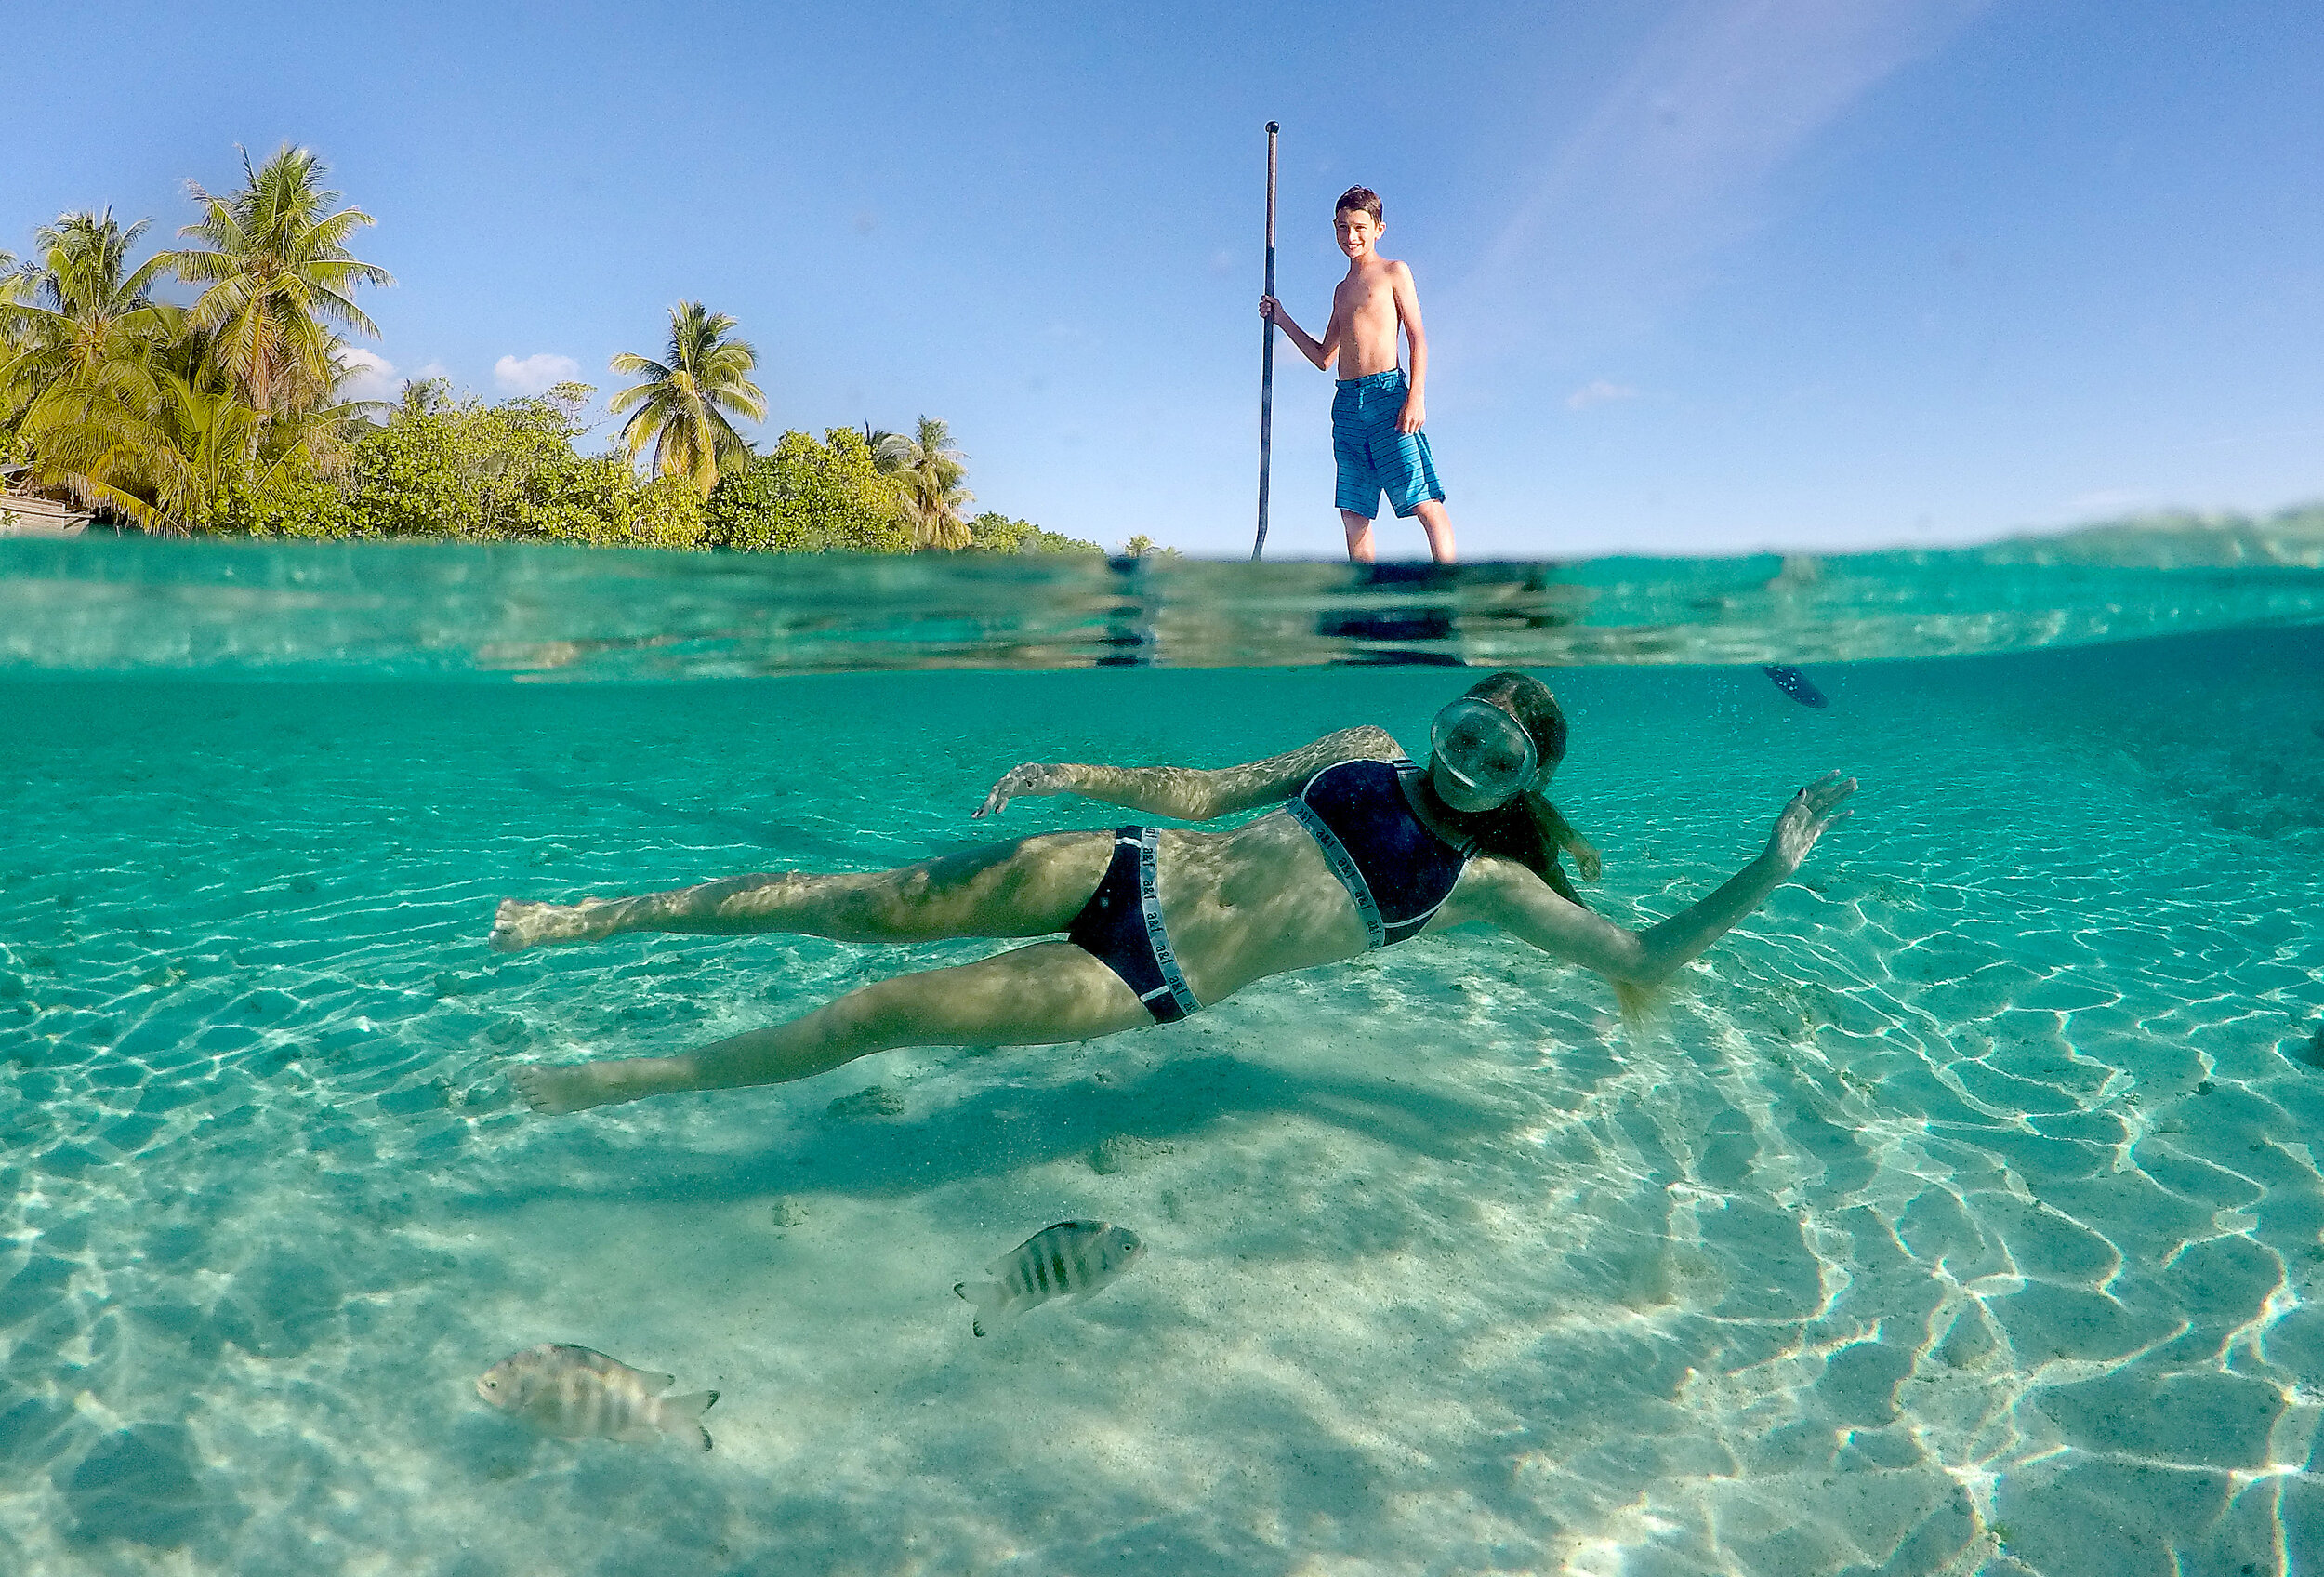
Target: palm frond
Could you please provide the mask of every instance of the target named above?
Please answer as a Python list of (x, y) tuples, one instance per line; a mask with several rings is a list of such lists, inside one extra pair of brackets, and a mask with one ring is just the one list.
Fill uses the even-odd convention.
[(643, 380), (615, 391), (606, 402), (610, 414), (631, 413), (622, 431), (622, 444), (631, 462), (651, 444), (654, 474), (686, 476), (706, 497), (722, 470), (746, 465), (751, 447), (729, 418), (729, 414), (755, 420), (764, 419), (767, 398), (747, 377), (756, 365), (756, 351), (746, 341), (730, 338), (737, 321), (694, 301), (681, 300), (671, 309), (665, 358), (659, 362), (631, 351), (612, 357), (611, 371)]
[(325, 166), (313, 152), (284, 143), (263, 165), (254, 165), (246, 148), (240, 151), (244, 180), (241, 190), (220, 196), (189, 183), (204, 211), (202, 219), (180, 231), (182, 238), (207, 244), (169, 253), (157, 259), (190, 283), (205, 285), (190, 315), (194, 326), (216, 334), (220, 362), (230, 369), (246, 403), (271, 417), (289, 418), (329, 397), (329, 348), (337, 342), (331, 326), (375, 337), (378, 327), (353, 301), (357, 286), (392, 285), (387, 271), (350, 255), (347, 244), (373, 219), (358, 207), (332, 210), (340, 194), (323, 186)]

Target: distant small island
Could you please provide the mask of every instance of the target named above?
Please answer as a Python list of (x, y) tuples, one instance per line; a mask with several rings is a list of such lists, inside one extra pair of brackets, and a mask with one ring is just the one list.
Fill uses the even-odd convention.
[[(179, 232), (187, 245), (131, 261), (151, 220), (123, 226), (110, 211), (68, 213), (36, 231), (31, 258), (0, 251), (0, 470), (11, 489), (148, 532), (281, 537), (554, 542), (685, 550), (1103, 553), (1104, 549), (992, 510), (970, 517), (965, 463), (944, 421), (923, 416), (910, 434), (841, 426), (754, 448), (732, 423), (764, 417), (754, 351), (731, 317), (688, 300), (674, 306), (661, 353), (614, 356), (610, 371), (633, 379), (606, 402), (625, 422), (610, 449), (584, 453), (592, 386), (564, 382), (539, 395), (485, 404), (436, 378), (408, 381), (392, 403), (350, 399), (351, 338), (377, 335), (355, 293), (393, 284), (385, 271), (352, 255), (348, 243), (374, 219), (324, 187), (325, 166), (312, 152), (285, 145), (259, 166), (244, 157), (242, 187), (221, 197), (188, 183), (201, 217)], [(165, 278), (193, 286), (191, 302), (168, 302), (155, 293)], [(1141, 535), (1121, 546), (1130, 555), (1163, 550)]]

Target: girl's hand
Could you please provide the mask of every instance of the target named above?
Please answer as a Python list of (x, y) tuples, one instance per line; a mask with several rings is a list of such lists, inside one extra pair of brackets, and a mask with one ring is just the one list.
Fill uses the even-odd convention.
[(1054, 763), (1024, 763), (1010, 770), (995, 786), (981, 807), (972, 813), (972, 816), (980, 817), (997, 813), (1015, 796), (1051, 796), (1072, 790), (1065, 766)]
[(1858, 788), (1857, 781), (1835, 771), (1799, 790), (1776, 820), (1765, 855), (1779, 863), (1787, 875), (1797, 869), (1820, 836), (1830, 825), (1853, 813), (1832, 813)]
[(1565, 851), (1573, 857), (1578, 872), (1584, 881), (1594, 882), (1600, 879), (1602, 865), (1600, 853), (1585, 840), (1576, 837), (1565, 844)]

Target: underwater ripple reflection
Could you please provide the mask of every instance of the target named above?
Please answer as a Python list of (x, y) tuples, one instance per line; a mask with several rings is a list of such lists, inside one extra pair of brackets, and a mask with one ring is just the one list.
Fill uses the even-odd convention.
[[(1420, 670), (890, 675), (585, 689), (63, 680), (0, 683), (18, 748), (0, 815), (0, 1543), (26, 1572), (317, 1572), (1340, 1571), (2277, 1573), (2324, 1566), (2314, 1451), (2324, 1386), (2324, 1185), (2312, 1146), (2324, 1083), (2306, 1049), (2323, 1014), (2324, 638), (2297, 632), (2211, 636), (2065, 654), (1817, 668), (1829, 709), (1798, 708), (1751, 669), (1555, 672), (1575, 728), (1559, 799), (1607, 862), (1591, 899), (1618, 920), (1664, 914), (1748, 850), (1789, 787), (1831, 764), (1864, 779), (1859, 814), (1639, 1032), (1598, 983), (1489, 933), (1449, 934), (1259, 987), (1182, 1023), (1056, 1049), (891, 1054), (807, 1083), (535, 1120), (508, 1093), (507, 1061), (690, 1044), (791, 1013), (898, 966), (979, 957), (986, 943), (877, 950), (801, 938), (656, 938), (500, 958), (482, 945), (495, 897), (621, 891), (757, 868), (885, 866), (992, 834), (966, 814), (1019, 759), (1221, 760), (1377, 718), (1412, 744), (1459, 677)], [(720, 1393), (711, 1454), (535, 1437), (474, 1399), (481, 1369), (537, 1341), (578, 1342)], [(973, 1338), (952, 1284), (1042, 1223), (1082, 1216), (1134, 1227), (1147, 1252), (1104, 1296)], [(1110, 820), (1102, 808), (1058, 800), (1012, 805), (1003, 835)]]

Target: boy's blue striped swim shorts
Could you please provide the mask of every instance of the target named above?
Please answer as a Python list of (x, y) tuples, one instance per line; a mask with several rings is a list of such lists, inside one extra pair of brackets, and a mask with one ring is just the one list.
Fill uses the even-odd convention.
[(1431, 452), (1425, 433), (1399, 433), (1396, 425), (1408, 391), (1406, 375), (1400, 366), (1369, 377), (1338, 381), (1333, 406), (1333, 438), (1337, 469), (1336, 507), (1373, 520), (1380, 496), (1384, 491), (1396, 517), (1410, 518), (1423, 502), (1445, 499), (1446, 494), (1434, 472)]

